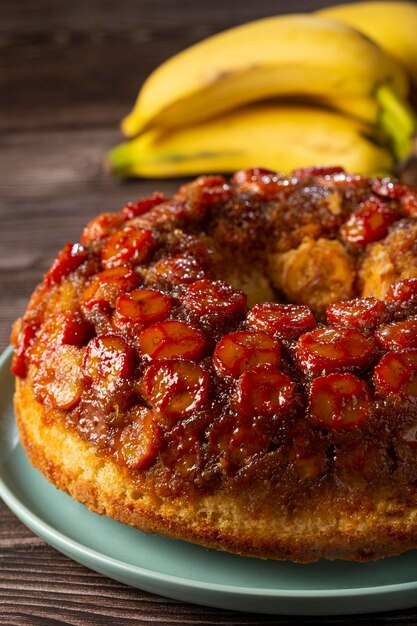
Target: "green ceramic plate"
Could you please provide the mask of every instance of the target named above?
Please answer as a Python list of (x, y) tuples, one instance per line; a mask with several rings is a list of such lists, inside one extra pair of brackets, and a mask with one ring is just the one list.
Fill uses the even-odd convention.
[(417, 552), (413, 551), (398, 557), (367, 564), (336, 562), (322, 562), (310, 565), (301, 565), (245, 558), (209, 550), (183, 542), (145, 534), (106, 518), (98, 516), (53, 487), (32, 467), (19, 443), (12, 407), (13, 380), (9, 372), (11, 351), (7, 350), (0, 359), (0, 496), (21, 521), (51, 545), (71, 558), (94, 570), (124, 583), (153, 593), (199, 604), (237, 610), (263, 613), (305, 615), (347, 614), (390, 610), (417, 606)]

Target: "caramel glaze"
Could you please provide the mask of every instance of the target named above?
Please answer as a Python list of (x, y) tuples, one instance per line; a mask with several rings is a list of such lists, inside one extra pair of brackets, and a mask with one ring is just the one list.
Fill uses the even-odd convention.
[[(366, 420), (351, 428), (317, 428), (308, 417), (308, 396), (312, 375), (297, 362), (297, 338), (279, 337), (281, 355), (278, 370), (290, 377), (295, 385), (290, 403), (278, 414), (241, 411), (236, 403), (238, 380), (218, 373), (211, 358), (217, 342), (228, 333), (255, 329), (248, 327), (247, 308), (228, 317), (187, 307), (186, 292), (198, 280), (223, 280), (247, 291), (250, 306), (272, 298), (276, 302), (286, 302), (285, 288), (279, 291), (280, 279), (272, 275), (270, 259), (297, 249), (304, 241), (338, 240), (349, 259), (353, 297), (386, 294), (391, 283), (417, 275), (417, 229), (414, 216), (417, 208), (416, 192), (387, 181), (313, 170), (286, 177), (261, 170), (237, 173), (229, 185), (223, 177), (205, 177), (182, 187), (173, 198), (165, 198), (145, 212), (125, 221), (113, 218), (114, 225), (94, 238), (95, 231), (84, 231), (80, 265), (48, 273), (34, 293), (23, 319), (17, 324), (12, 337), (20, 355), (17, 371), (33, 380), (36, 397), (44, 406), (45, 424), (58, 407), (54, 394), (54, 373), (38, 380), (57, 345), (66, 343), (44, 328), (61, 311), (74, 311), (85, 323), (83, 336), (71, 341), (84, 359), (79, 396), (60, 412), (62, 423), (96, 447), (98, 455), (111, 456), (135, 480), (136, 476), (158, 495), (168, 498), (178, 495), (218, 491), (245, 491), (250, 508), (264, 507), (272, 497), (290, 511), (302, 505), (307, 493), (312, 502), (326, 490), (334, 491), (343, 502), (355, 491), (383, 491), (395, 483), (406, 499), (414, 492), (417, 479), (417, 398), (388, 392), (384, 397), (374, 393), (373, 369), (387, 350), (377, 343), (367, 363), (353, 373), (368, 384), (372, 396)], [(157, 409), (141, 383), (150, 359), (139, 350), (137, 334), (113, 326), (115, 304), (84, 309), (79, 300), (103, 268), (102, 249), (119, 228), (151, 229), (154, 245), (144, 260), (138, 263), (128, 260), (121, 265), (131, 267), (139, 279), (136, 289), (148, 288), (170, 295), (172, 307), (165, 319), (182, 321), (204, 332), (206, 343), (198, 363), (209, 375), (209, 389), (197, 409), (175, 418), (164, 416), (164, 409)], [(131, 347), (135, 365), (128, 375), (101, 384), (85, 375), (85, 355), (93, 338), (105, 334), (118, 335)], [(380, 238), (357, 245), (341, 234), (342, 224), (369, 198), (376, 198), (399, 215)], [(144, 411), (155, 419), (158, 433), (145, 456), (138, 461), (133, 451), (135, 440), (129, 440), (130, 453), (123, 451), (126, 429), (137, 423), (137, 443), (140, 447)], [(404, 302), (387, 302), (382, 322), (386, 324), (416, 316), (416, 303), (411, 300)], [(385, 280), (382, 270), (375, 280), (372, 260), (382, 256), (390, 266)], [(318, 328), (326, 327), (324, 309), (315, 311)], [(180, 256), (175, 268), (164, 265), (164, 259)], [(310, 306), (301, 289), (296, 302)], [(23, 346), (22, 328), (33, 328)], [(374, 327), (360, 330), (366, 337), (373, 337)]]

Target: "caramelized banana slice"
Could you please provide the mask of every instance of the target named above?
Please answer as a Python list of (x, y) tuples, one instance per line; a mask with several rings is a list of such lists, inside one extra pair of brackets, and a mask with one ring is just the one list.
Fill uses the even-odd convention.
[(331, 303), (351, 298), (353, 294), (354, 268), (352, 260), (340, 242), (333, 240), (320, 239), (316, 241), (311, 239), (306, 239), (298, 248), (282, 254), (275, 254), (270, 256), (270, 273), (275, 286), (282, 290), (291, 302), (308, 305), (313, 311), (320, 314)]
[(414, 220), (403, 219), (393, 225), (385, 239), (370, 246), (368, 251), (364, 258), (359, 271), (359, 286), (362, 296), (373, 296), (379, 299), (385, 299), (391, 284), (396, 281), (417, 277), (417, 264), (415, 252), (417, 241), (417, 225)]
[(359, 271), (359, 280), (361, 288), (361, 295), (364, 297), (374, 297), (381, 300), (385, 299), (385, 297), (391, 284), (395, 279), (395, 269), (392, 260), (388, 251), (385, 247), (383, 243), (376, 243), (372, 248), (370, 252), (365, 258), (363, 263)]

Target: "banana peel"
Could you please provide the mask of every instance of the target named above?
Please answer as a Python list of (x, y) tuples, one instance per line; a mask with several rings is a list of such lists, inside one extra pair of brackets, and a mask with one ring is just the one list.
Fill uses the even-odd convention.
[[(211, 37), (171, 58), (154, 71), (141, 88), (134, 108), (122, 122), (122, 129), (130, 140), (113, 148), (106, 157), (106, 168), (117, 175), (160, 178), (199, 174), (204, 171), (225, 173), (257, 164), (284, 172), (313, 163), (342, 165), (349, 170), (364, 174), (393, 173), (397, 164), (410, 163), (417, 116), (407, 102), (408, 84), (407, 72), (417, 78), (417, 6), (412, 2), (386, 2), (362, 2), (327, 8), (315, 14), (284, 15), (251, 22)], [(277, 97), (281, 104), (263, 99)], [(290, 107), (286, 103), (287, 98), (294, 99)]]
[(197, 123), (249, 103), (269, 98), (295, 96), (326, 97), (337, 94), (338, 100), (378, 98), (378, 89), (383, 85), (404, 100), (408, 93), (408, 82), (404, 70), (381, 50), (374, 42), (349, 26), (311, 14), (276, 16), (244, 24), (208, 38), (174, 56), (157, 68), (144, 83), (133, 109), (122, 121), (122, 131), (128, 137), (133, 137), (151, 128), (176, 128)]
[(395, 59), (406, 68), (414, 84), (417, 85), (417, 3), (412, 2), (392, 0), (390, 1), (373, 1), (349, 3), (328, 7), (318, 10), (315, 14), (352, 26), (372, 39), (391, 57)]
[[(388, 56), (394, 59), (405, 68), (412, 83), (412, 87), (410, 101), (417, 106), (417, 2), (394, 0), (387, 1), (376, 1), (354, 2), (326, 7), (317, 11), (317, 15), (349, 25), (366, 35), (376, 43), (386, 52)], [(400, 117), (399, 121), (395, 115), (388, 115), (383, 106), (379, 113), (380, 119), (379, 123), (389, 136), (397, 132), (400, 125), (406, 123), (401, 138), (397, 136), (393, 141), (393, 148), (399, 161), (398, 171), (404, 179), (413, 184), (417, 184), (417, 148), (415, 136), (417, 126), (416, 116), (410, 106), (407, 121), (397, 108)], [(364, 103), (359, 101), (358, 105), (360, 110)], [(381, 94), (387, 96), (391, 94)]]
[(197, 175), (203, 172), (226, 173), (255, 166), (261, 166), (281, 172), (289, 172), (295, 168), (313, 164), (328, 165), (342, 165), (346, 170), (361, 174), (382, 175), (394, 173), (395, 160), (389, 148), (383, 144), (374, 129), (360, 121), (319, 107), (263, 103), (240, 108), (195, 125), (175, 130), (151, 129), (133, 140), (118, 145), (107, 154), (105, 164), (107, 170), (118, 176), (157, 178)]

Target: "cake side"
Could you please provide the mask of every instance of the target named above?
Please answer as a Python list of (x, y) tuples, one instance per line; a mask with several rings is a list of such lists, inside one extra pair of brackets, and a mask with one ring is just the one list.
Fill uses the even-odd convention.
[(271, 503), (260, 511), (255, 509), (252, 514), (244, 495), (221, 493), (197, 496), (191, 499), (187, 496), (164, 501), (145, 487), (138, 476), (134, 480), (109, 458), (98, 458), (93, 447), (62, 426), (62, 417), (58, 412), (53, 420), (50, 415), (46, 424), (42, 416), (45, 409), (34, 398), (30, 382), (18, 380), (15, 401), (17, 422), (22, 443), (33, 465), (53, 484), (93, 511), (145, 531), (193, 542), (208, 547), (254, 557), (308, 563), (324, 558), (362, 561), (401, 553), (405, 550), (417, 547), (416, 531), (417, 523), (417, 496), (407, 501), (397, 500), (395, 494), (386, 493), (357, 495), (344, 502), (334, 493), (323, 494), (323, 498), (312, 506), (307, 502), (292, 515), (283, 515), (282, 508)]

